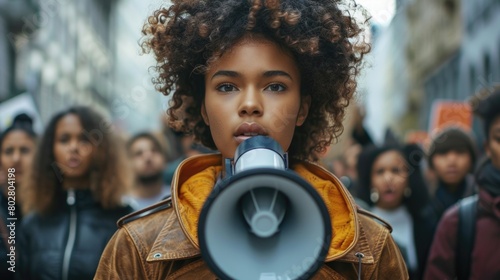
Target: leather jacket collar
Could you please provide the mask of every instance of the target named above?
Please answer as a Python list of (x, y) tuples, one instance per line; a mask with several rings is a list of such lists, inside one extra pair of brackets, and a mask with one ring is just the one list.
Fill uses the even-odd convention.
[[(165, 223), (162, 229), (158, 235), (147, 257), (147, 262), (152, 262), (185, 259), (200, 256), (200, 252), (197, 244), (187, 232), (185, 226), (179, 221), (182, 221), (179, 211), (179, 204), (178, 195), (179, 187), (189, 178), (194, 174), (198, 173), (210, 166), (216, 166), (221, 164), (222, 160), (220, 153), (211, 155), (203, 155), (191, 157), (180, 164), (172, 181), (172, 204), (175, 211), (170, 211)], [(355, 212), (351, 216), (355, 221), (355, 228), (354, 241), (351, 246), (342, 253), (335, 256), (328, 255), (325, 262), (330, 262), (336, 260), (355, 263), (371, 264), (375, 261), (365, 233), (359, 225), (357, 214), (357, 208), (352, 197), (344, 187), (342, 187), (340, 181), (321, 166), (315, 164), (302, 162), (306, 168), (322, 179), (329, 180), (337, 186), (348, 204), (352, 212)], [(348, 252), (362, 252), (363, 256), (362, 258)], [(176, 244), (176, 246), (166, 246), (166, 244)], [(168, 238), (169, 242), (165, 242)]]

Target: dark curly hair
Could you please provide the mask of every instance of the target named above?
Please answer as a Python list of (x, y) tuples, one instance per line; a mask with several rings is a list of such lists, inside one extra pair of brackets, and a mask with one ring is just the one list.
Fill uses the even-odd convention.
[(173, 0), (173, 5), (167, 8), (160, 8), (149, 17), (142, 30), (144, 35), (141, 45), (145, 53), (153, 50), (157, 63), (155, 69), (158, 74), (153, 80), (158, 91), (165, 95), (173, 92), (168, 113), (170, 124), (173, 128), (188, 133), (194, 133), (196, 139), (209, 148), (216, 149), (209, 127), (204, 123), (200, 113), (205, 93), (204, 74), (207, 66), (221, 56), (246, 34), (258, 34), (276, 43), (293, 54), (301, 73), (301, 96), (311, 95), (311, 103), (308, 116), (304, 124), (296, 129), (289, 151), (295, 158), (310, 159), (313, 151), (321, 152), (342, 133), (345, 110), (353, 96), (357, 84), (355, 78), (360, 72), (363, 55), (370, 51), (370, 46), (360, 36), (363, 30), (355, 18), (348, 11), (354, 7), (365, 15), (365, 11), (352, 0), (348, 4), (338, 0), (281, 0), (229, 0), (225, 1)]

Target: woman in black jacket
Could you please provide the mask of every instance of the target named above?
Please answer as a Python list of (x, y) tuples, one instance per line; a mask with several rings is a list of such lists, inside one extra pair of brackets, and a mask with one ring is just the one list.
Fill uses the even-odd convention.
[(85, 107), (73, 107), (54, 116), (47, 127), (35, 156), (32, 173), (19, 195), (23, 196), (23, 211), (26, 215), (18, 232), (20, 253), (18, 261), (19, 279), (93, 279), (102, 251), (116, 229), (116, 221), (121, 217), (131, 212), (131, 208), (122, 206), (121, 199), (130, 182), (129, 173), (123, 155), (123, 148), (110, 127), (99, 115)]

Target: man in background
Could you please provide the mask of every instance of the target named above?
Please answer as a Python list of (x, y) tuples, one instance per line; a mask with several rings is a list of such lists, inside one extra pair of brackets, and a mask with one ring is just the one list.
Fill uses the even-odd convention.
[(131, 160), (136, 179), (135, 185), (126, 200), (136, 211), (144, 208), (166, 198), (170, 197), (170, 186), (166, 185), (163, 180), (163, 173), (167, 165), (164, 151), (158, 139), (151, 133), (144, 132), (134, 136), (128, 141), (127, 146), (128, 153)]

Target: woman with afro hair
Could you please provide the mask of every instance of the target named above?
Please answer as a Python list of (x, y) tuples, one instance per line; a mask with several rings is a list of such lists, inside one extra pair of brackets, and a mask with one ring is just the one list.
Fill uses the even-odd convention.
[[(298, 276), (293, 273), (296, 264), (290, 263), (290, 271), (275, 271), (272, 278), (265, 272), (260, 279), (407, 279), (408, 273), (398, 248), (391, 236), (389, 226), (378, 223), (368, 214), (358, 209), (349, 193), (336, 177), (313, 162), (315, 154), (323, 152), (341, 133), (345, 110), (353, 95), (363, 56), (371, 47), (360, 38), (362, 29), (348, 9), (361, 9), (354, 2), (297, 0), (265, 0), (183, 1), (177, 0), (170, 7), (157, 9), (143, 27), (144, 39), (142, 46), (144, 50), (153, 52), (157, 62), (155, 83), (158, 91), (172, 97), (168, 113), (171, 127), (191, 134), (205, 146), (220, 153), (188, 158), (178, 166), (172, 182), (172, 198), (145, 209), (147, 213), (127, 216), (119, 222), (119, 228), (103, 253), (95, 279), (221, 279), (232, 278), (214, 270), (201, 256), (198, 235), (198, 222), (204, 204), (217, 182), (223, 179), (225, 159), (233, 158), (238, 145), (252, 136), (263, 135), (274, 139), (288, 155), (289, 167), (312, 186), (324, 202), (331, 221), (332, 239), (323, 246), (327, 252), (315, 269)], [(251, 264), (236, 260), (236, 270), (251, 269)], [(238, 260), (238, 255), (226, 257)]]

